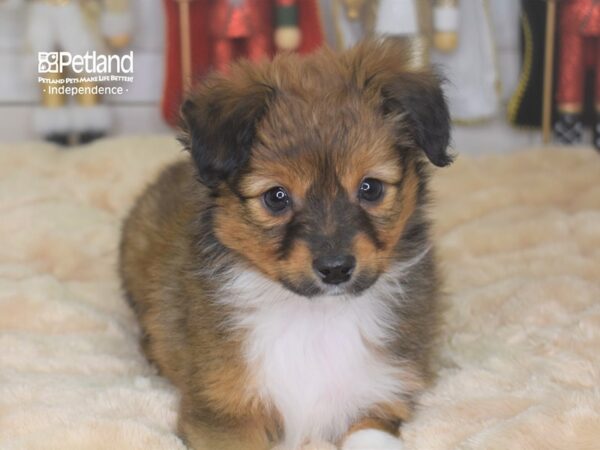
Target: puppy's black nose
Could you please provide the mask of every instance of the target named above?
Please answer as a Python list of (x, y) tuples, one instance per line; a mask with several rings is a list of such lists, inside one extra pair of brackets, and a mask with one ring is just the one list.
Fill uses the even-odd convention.
[(317, 258), (313, 261), (313, 267), (315, 271), (324, 283), (331, 284), (339, 284), (349, 280), (356, 265), (356, 260), (354, 256), (350, 255), (342, 255), (338, 256), (325, 256)]

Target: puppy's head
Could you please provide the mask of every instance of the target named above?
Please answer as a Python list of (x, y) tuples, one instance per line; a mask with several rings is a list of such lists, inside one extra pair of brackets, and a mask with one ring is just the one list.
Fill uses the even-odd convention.
[(232, 67), (228, 75), (212, 75), (191, 96), (183, 106), (184, 142), (192, 154), (200, 181), (210, 188), (215, 198), (213, 225), (216, 237), (225, 245), (269, 277), (297, 293), (307, 296), (337, 293), (358, 294), (373, 284), (398, 256), (398, 244), (409, 220), (422, 200), (424, 159), (442, 167), (452, 162), (447, 150), (449, 138), (449, 117), (438, 77), (429, 70), (411, 70), (410, 52), (399, 42), (385, 40), (364, 43), (340, 56), (327, 50), (305, 57), (284, 54), (268, 64), (252, 65), (242, 62)]

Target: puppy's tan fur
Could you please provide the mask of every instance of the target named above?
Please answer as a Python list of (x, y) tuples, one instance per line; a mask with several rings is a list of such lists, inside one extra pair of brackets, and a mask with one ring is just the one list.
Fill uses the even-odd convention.
[[(408, 52), (396, 41), (368, 42), (340, 56), (325, 50), (309, 56), (281, 55), (272, 62), (254, 66), (243, 62), (232, 67), (229, 75), (213, 75), (193, 92), (183, 108), (185, 143), (193, 159), (168, 168), (138, 201), (124, 225), (120, 267), (124, 288), (142, 323), (145, 353), (182, 392), (179, 428), (192, 448), (204, 450), (266, 450), (285, 440), (286, 424), (276, 403), (265, 397), (260, 368), (252, 365), (245, 351), (252, 330), (242, 324), (247, 311), (224, 293), (237, 274), (249, 271), (290, 293), (296, 302), (336, 301), (315, 278), (312, 261), (323, 248), (339, 248), (356, 256), (355, 281), (340, 298), (370, 295), (379, 299), (382, 283), (403, 285), (389, 294), (387, 342), (363, 342), (375, 360), (402, 369), (402, 391), (382, 403), (379, 399), (354, 414), (346, 432), (373, 427), (397, 434), (400, 421), (408, 419), (416, 395), (423, 389), (429, 376), (428, 361), (436, 324), (436, 301), (439, 283), (428, 238), (428, 225), (423, 209), (426, 202), (427, 156), (435, 165), (447, 165), (448, 115), (437, 77), (430, 71), (410, 72)], [(273, 214), (264, 205), (262, 195), (273, 186), (284, 186), (294, 205), (281, 214)], [(365, 178), (376, 178), (384, 183), (384, 198), (372, 204), (361, 201), (355, 194)], [(329, 436), (341, 445), (345, 434)], [(400, 266), (411, 273), (394, 272)]]

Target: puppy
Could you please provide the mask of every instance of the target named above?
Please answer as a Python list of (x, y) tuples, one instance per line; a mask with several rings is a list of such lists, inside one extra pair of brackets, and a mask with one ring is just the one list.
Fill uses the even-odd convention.
[(183, 106), (183, 143), (192, 158), (167, 168), (138, 201), (124, 224), (120, 265), (123, 285), (144, 330), (143, 346), (148, 357), (181, 391), (179, 431), (191, 448), (198, 450), (239, 450), (296, 449), (310, 443), (325, 442), (343, 449), (400, 449), (399, 424), (409, 417), (417, 396), (429, 379), (428, 362), (435, 332), (439, 282), (426, 216), (428, 165), (446, 166), (452, 159), (448, 153), (449, 117), (438, 77), (427, 69), (413, 69), (409, 50), (397, 41), (379, 40), (364, 43), (340, 55), (325, 49), (306, 57), (286, 54), (256, 66), (243, 61), (231, 67), (227, 75), (213, 74), (197, 87)]

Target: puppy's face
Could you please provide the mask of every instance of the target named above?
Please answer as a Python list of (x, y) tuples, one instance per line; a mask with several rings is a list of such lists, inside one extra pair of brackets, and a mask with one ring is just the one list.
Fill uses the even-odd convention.
[(214, 220), (217, 236), (225, 245), (238, 251), (264, 272), (295, 292), (305, 295), (348, 292), (357, 293), (370, 286), (387, 267), (405, 223), (414, 209), (418, 182), (414, 167), (408, 159), (403, 160), (395, 147), (392, 131), (381, 118), (358, 98), (352, 99), (343, 94), (337, 105), (299, 102), (295, 96), (278, 99), (261, 122), (247, 168), (240, 175), (233, 190), (222, 187)]
[(389, 41), (366, 44), (338, 57), (324, 51), (303, 59), (288, 54), (262, 66), (237, 65), (228, 76), (216, 76), (208, 80), (183, 108), (190, 148), (198, 169), (200, 179), (214, 192), (216, 206), (212, 217), (215, 235), (227, 247), (236, 252), (265, 274), (296, 293), (307, 296), (327, 294), (357, 294), (370, 287), (398, 256), (397, 245), (408, 221), (419, 204), (424, 181), (420, 161), (425, 154), (437, 165), (447, 165), (448, 116), (437, 78), (429, 72), (410, 73), (405, 51), (400, 44)]

